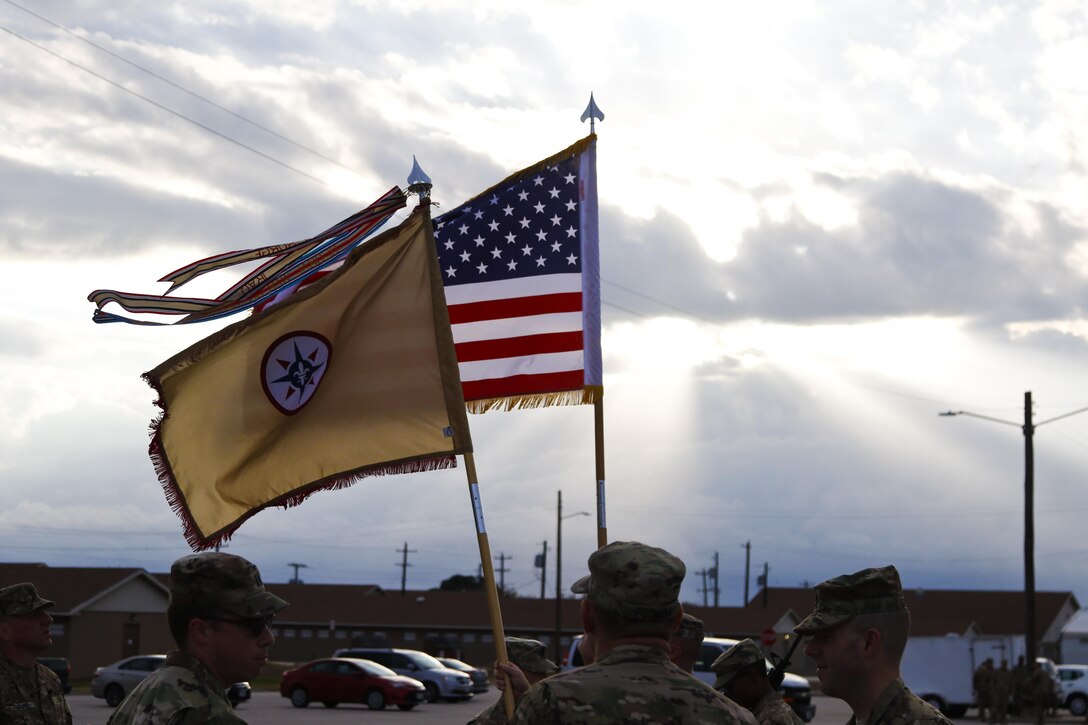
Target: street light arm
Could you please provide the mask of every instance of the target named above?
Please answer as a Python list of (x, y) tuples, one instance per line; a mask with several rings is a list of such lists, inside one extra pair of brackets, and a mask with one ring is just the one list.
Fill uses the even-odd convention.
[(981, 419), (1022, 428), (1023, 423), (1005, 420), (961, 410), (962, 411), (947, 411), (938, 413), (939, 416), (946, 417), (950, 417), (962, 415)]

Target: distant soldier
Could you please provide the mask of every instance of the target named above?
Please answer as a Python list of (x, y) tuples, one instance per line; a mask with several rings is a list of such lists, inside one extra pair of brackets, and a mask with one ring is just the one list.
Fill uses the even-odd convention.
[(910, 619), (903, 595), (899, 574), (893, 565), (880, 568), (871, 568), (825, 581), (815, 587), (816, 601), (815, 610), (794, 629), (797, 634), (813, 636), (803, 651), (817, 664), (817, 672), (824, 694), (844, 700), (852, 709), (854, 716), (848, 725), (863, 722), (867, 725), (907, 725), (917, 723), (952, 724), (944, 715), (909, 691), (900, 677), (900, 663), (909, 635)]
[(595, 551), (588, 559), (590, 574), (572, 585), (572, 592), (587, 595), (580, 603), (583, 629), (596, 638), (595, 663), (550, 677), (534, 685), (520, 700), (511, 722), (592, 725), (600, 723), (624, 723), (685, 725), (711, 722), (726, 725), (756, 725), (752, 714), (669, 660), (670, 637), (679, 625), (683, 614), (678, 597), (686, 569), (682, 561), (664, 550), (636, 542), (614, 542)]
[(1025, 685), (1025, 695), (1032, 703), (1035, 714), (1035, 722), (1039, 725), (1044, 724), (1046, 712), (1050, 705), (1050, 701), (1053, 696), (1053, 680), (1040, 663), (1035, 662)]
[(760, 725), (803, 725), (803, 722), (772, 686), (768, 677), (765, 655), (751, 639), (744, 639), (720, 655), (711, 666), (717, 676), (713, 687), (752, 712)]
[(992, 700), (993, 670), (992, 659), (987, 658), (974, 673), (973, 680), (973, 688), (979, 713), (979, 720), (986, 721), (986, 716)]
[(53, 601), (41, 598), (32, 583), (20, 583), (0, 588), (0, 723), (6, 725), (71, 725), (72, 717), (63, 694), (61, 682), (53, 671), (36, 662), (36, 657), (51, 646), (50, 625), (54, 621), (46, 610), (55, 605)]
[[(529, 687), (543, 679), (559, 672), (559, 667), (546, 657), (546, 646), (537, 640), (512, 637), (505, 637), (508, 661), (518, 667), (524, 675)], [(504, 725), (508, 722), (502, 697), (469, 721), (468, 725)]]
[(1003, 659), (999, 668), (994, 671), (991, 683), (991, 700), (990, 723), (1008, 723), (1008, 712), (1012, 687), (1012, 675), (1008, 667), (1008, 661)]
[(1025, 656), (1021, 655), (1017, 658), (1017, 662), (1012, 668), (1012, 700), (1010, 712), (1015, 715), (1019, 715), (1023, 709), (1028, 678), (1032, 670), (1025, 665)]
[(256, 566), (239, 556), (216, 552), (187, 555), (174, 562), (170, 574), (170, 599), (166, 618), (179, 649), (168, 654), (165, 664), (135, 687), (110, 718), (108, 725), (235, 725), (246, 722), (235, 714), (225, 693), (226, 686), (255, 677), (268, 658), (269, 649), (275, 640), (269, 629), (274, 616), (289, 604), (265, 589)]
[(670, 639), (670, 659), (679, 667), (690, 673), (694, 672), (694, 666), (700, 655), (704, 634), (704, 623), (699, 619), (688, 613), (684, 613), (679, 626)]

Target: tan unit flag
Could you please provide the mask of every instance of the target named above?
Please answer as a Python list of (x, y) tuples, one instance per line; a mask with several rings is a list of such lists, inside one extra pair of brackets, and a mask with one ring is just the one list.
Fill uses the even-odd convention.
[(155, 423), (150, 452), (170, 504), (184, 521), (186, 537), (194, 549), (206, 549), (229, 537), (242, 522), (266, 506), (295, 506), (316, 490), (344, 487), (365, 476), (419, 471), (456, 466), (455, 456), (472, 450), (461, 387), (427, 206), (422, 204), (404, 223), (358, 248), (334, 274), (281, 303), (204, 339), (144, 375), (160, 394), (161, 418)]

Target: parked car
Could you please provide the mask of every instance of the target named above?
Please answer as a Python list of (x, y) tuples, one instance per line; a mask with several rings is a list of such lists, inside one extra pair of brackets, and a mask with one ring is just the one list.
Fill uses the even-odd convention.
[(244, 681), (231, 684), (226, 691), (227, 698), (235, 709), (243, 702), (250, 700), (252, 696), (252, 689), (249, 682)]
[(342, 702), (353, 703), (365, 703), (371, 710), (382, 710), (388, 705), (394, 705), (403, 710), (410, 710), (425, 700), (426, 691), (422, 683), (413, 678), (400, 675), (377, 663), (363, 659), (337, 657), (312, 661), (283, 673), (280, 686), (281, 695), (289, 698), (295, 707), (305, 707), (312, 701), (319, 701), (326, 707), (334, 707)]
[(45, 666), (51, 670), (57, 675), (61, 682), (64, 694), (71, 693), (70, 674), (71, 668), (68, 660), (64, 658), (52, 657), (38, 657), (37, 662)]
[(473, 693), (478, 694), (489, 692), (489, 680), (487, 671), (481, 668), (474, 667), (458, 659), (443, 657), (436, 657), (440, 663), (451, 669), (463, 672), (469, 676), (472, 681), (472, 689)]
[(1060, 704), (1069, 709), (1071, 714), (1077, 717), (1081, 717), (1088, 713), (1088, 665), (1057, 665), (1060, 686), (1059, 695)]
[(469, 676), (462, 672), (449, 669), (431, 655), (415, 650), (384, 648), (347, 648), (335, 650), (334, 657), (343, 657), (365, 659), (381, 664), (399, 674), (408, 676), (420, 681), (426, 689), (426, 701), (435, 702), (441, 699), (449, 701), (464, 700), (473, 698), (472, 682)]
[[(811, 686), (806, 678), (787, 672), (779, 689), (785, 701), (804, 722), (809, 723), (814, 717), (816, 709), (811, 700)], [(694, 675), (708, 684), (712, 684), (716, 677), (710, 666), (717, 658), (735, 644), (739, 640), (707, 637), (703, 641), (701, 652), (694, 666)], [(566, 656), (566, 661), (562, 669), (566, 670), (585, 665), (577, 648), (581, 639), (580, 635), (573, 639)], [(769, 661), (765, 664), (769, 670), (773, 667)]]
[(117, 707), (135, 686), (154, 671), (162, 667), (166, 659), (166, 655), (159, 654), (155, 655), (140, 655), (126, 658), (107, 666), (97, 668), (91, 682), (92, 696), (105, 699), (109, 706)]
[[(92, 695), (99, 698), (104, 698), (109, 706), (117, 707), (132, 690), (140, 682), (153, 672), (163, 666), (166, 660), (166, 655), (156, 654), (154, 655), (139, 655), (123, 659), (110, 665), (97, 668), (91, 682)], [(248, 682), (239, 682), (229, 686), (225, 693), (232, 706), (236, 706), (242, 702), (251, 699), (251, 688)]]

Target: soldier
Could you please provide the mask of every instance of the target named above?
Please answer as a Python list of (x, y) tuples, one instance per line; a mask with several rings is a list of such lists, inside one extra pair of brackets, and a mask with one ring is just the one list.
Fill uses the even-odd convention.
[(1003, 659), (999, 668), (993, 672), (991, 683), (991, 694), (990, 723), (1008, 723), (1008, 710), (1012, 687), (1012, 674), (1008, 667), (1008, 661)]
[(867, 725), (905, 725), (916, 722), (951, 724), (940, 712), (908, 690), (900, 677), (900, 662), (909, 635), (910, 619), (903, 595), (899, 574), (893, 565), (880, 568), (872, 568), (826, 580), (815, 587), (816, 601), (815, 610), (794, 629), (797, 634), (813, 636), (803, 651), (815, 661), (823, 693), (844, 700), (854, 713), (848, 725), (863, 722)]
[(1023, 707), (1025, 691), (1028, 678), (1031, 673), (1025, 662), (1025, 657), (1021, 654), (1017, 659), (1017, 663), (1012, 668), (1012, 701), (1010, 712), (1015, 715), (1021, 714)]
[(146, 678), (128, 695), (109, 720), (109, 725), (235, 725), (246, 722), (235, 714), (225, 694), (226, 685), (255, 677), (268, 658), (268, 651), (274, 641), (270, 628), (274, 615), (288, 606), (287, 602), (265, 590), (256, 566), (240, 557), (218, 551), (185, 556), (174, 562), (170, 574), (170, 599), (166, 618), (179, 649), (169, 653), (163, 667)]
[(690, 614), (684, 613), (679, 626), (670, 639), (670, 658), (675, 664), (689, 673), (693, 672), (695, 664), (699, 657), (704, 637), (704, 625), (702, 621)]
[(36, 662), (36, 657), (52, 645), (50, 626), (53, 620), (46, 610), (54, 606), (55, 602), (41, 598), (32, 583), (20, 583), (0, 588), (0, 723), (14, 725), (72, 725), (72, 716), (64, 697), (60, 680), (53, 671)]
[[(522, 691), (551, 675), (559, 672), (559, 668), (546, 657), (546, 646), (537, 640), (512, 637), (505, 638), (509, 662), (518, 667), (524, 675), (527, 684)], [(508, 722), (502, 697), (471, 720), (467, 725), (504, 725)]]
[(993, 663), (991, 659), (987, 657), (975, 672), (973, 678), (973, 688), (979, 713), (979, 721), (986, 721), (986, 715), (992, 699)]
[(1025, 690), (1026, 698), (1032, 702), (1035, 713), (1035, 721), (1038, 725), (1042, 725), (1045, 721), (1045, 713), (1049, 706), (1052, 695), (1053, 680), (1038, 662), (1035, 662), (1025, 684)]
[(670, 638), (683, 616), (678, 594), (686, 570), (682, 561), (664, 550), (636, 542), (614, 542), (591, 553), (588, 562), (590, 574), (572, 585), (572, 592), (587, 595), (581, 602), (582, 627), (596, 638), (595, 663), (550, 677), (534, 685), (520, 700), (512, 722), (593, 725), (600, 723), (637, 722), (643, 725), (717, 722), (726, 725), (756, 725), (751, 714), (669, 660)]
[(768, 677), (766, 658), (758, 646), (750, 639), (744, 639), (723, 653), (714, 661), (712, 668), (717, 676), (713, 687), (751, 711), (760, 725), (804, 725), (802, 721), (772, 686)]

